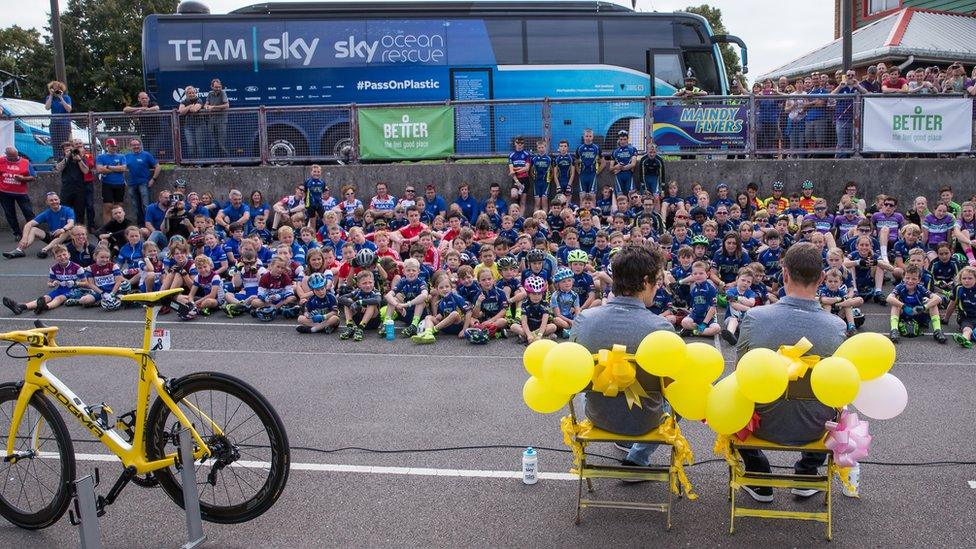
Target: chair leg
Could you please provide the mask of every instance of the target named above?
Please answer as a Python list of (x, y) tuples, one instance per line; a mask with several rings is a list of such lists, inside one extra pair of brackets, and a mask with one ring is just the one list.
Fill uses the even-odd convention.
[(579, 470), (578, 492), (577, 511), (575, 520), (575, 524), (579, 525), (581, 521), (582, 492), (583, 480), (583, 475), (582, 464)]
[(672, 492), (670, 487), (671, 481), (671, 477), (673, 474), (672, 470), (669, 474), (668, 484), (666, 488), (668, 493), (667, 512), (666, 523), (666, 527), (667, 531), (670, 531), (672, 526), (671, 518), (672, 496)]
[(828, 460), (828, 469), (827, 467), (828, 476), (826, 492), (827, 516), (827, 540), (832, 541), (832, 485), (831, 464)]
[(735, 491), (732, 487), (732, 478), (730, 475), (730, 480), (729, 484), (730, 488), (729, 496), (730, 506), (730, 529), (729, 531), (730, 535), (735, 533), (734, 527), (735, 515), (736, 498)]

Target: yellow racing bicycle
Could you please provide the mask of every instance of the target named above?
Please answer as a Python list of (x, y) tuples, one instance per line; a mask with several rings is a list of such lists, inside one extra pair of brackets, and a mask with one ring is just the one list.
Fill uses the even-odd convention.
[[(268, 510), (281, 495), (288, 477), (290, 454), (286, 432), (277, 414), (265, 398), (247, 383), (222, 373), (200, 372), (170, 380), (159, 375), (150, 345), (159, 308), (174, 303), (179, 289), (123, 296), (121, 300), (146, 307), (143, 348), (58, 346), (55, 340), (58, 329), (37, 323), (33, 329), (0, 333), (0, 340), (10, 341), (6, 355), (27, 360), (25, 378), (21, 382), (0, 384), (0, 437), (7, 433), (0, 482), (0, 515), (21, 528), (38, 529), (53, 525), (67, 510), (76, 473), (75, 454), (69, 432), (54, 403), (61, 406), (123, 463), (123, 472), (106, 495), (96, 498), (99, 514), (116, 499), (130, 481), (142, 486), (160, 486), (180, 507), (184, 503), (178, 464), (178, 432), (189, 428), (194, 442), (194, 462), (202, 519), (219, 523), (238, 523), (251, 520)], [(104, 404), (89, 406), (48, 370), (47, 360), (82, 356), (120, 357), (133, 360), (139, 369), (135, 410), (119, 416), (110, 426), (111, 409)], [(156, 392), (156, 400), (149, 406), (151, 393)], [(25, 355), (14, 354), (20, 348)]]

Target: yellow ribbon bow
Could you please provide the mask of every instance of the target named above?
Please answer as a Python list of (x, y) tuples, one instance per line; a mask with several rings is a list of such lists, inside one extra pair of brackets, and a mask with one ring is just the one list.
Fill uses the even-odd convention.
[(635, 405), (642, 409), (641, 398), (649, 397), (636, 378), (636, 367), (633, 361), (633, 356), (626, 353), (626, 347), (622, 345), (613, 345), (611, 350), (600, 350), (598, 354), (594, 356), (596, 363), (593, 378), (592, 389), (609, 398), (616, 397), (620, 392), (624, 393), (629, 409)]
[(794, 345), (781, 345), (778, 350), (778, 354), (784, 357), (788, 362), (787, 368), (790, 381), (795, 381), (800, 378), (804, 377), (808, 370), (820, 361), (820, 357), (816, 355), (812, 355), (804, 356), (813, 346), (809, 340), (803, 337)]

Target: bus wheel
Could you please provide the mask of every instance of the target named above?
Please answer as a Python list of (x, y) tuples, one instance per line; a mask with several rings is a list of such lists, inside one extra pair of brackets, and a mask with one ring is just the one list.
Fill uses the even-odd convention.
[(269, 131), (268, 140), (268, 150), (269, 161), (274, 164), (288, 164), (294, 161), (298, 157), (308, 156), (308, 146), (303, 137), (296, 130), (290, 129), (273, 129)]
[(352, 139), (348, 123), (338, 123), (327, 130), (321, 140), (321, 155), (326, 156), (331, 155), (341, 161), (348, 160), (349, 153), (352, 145)]

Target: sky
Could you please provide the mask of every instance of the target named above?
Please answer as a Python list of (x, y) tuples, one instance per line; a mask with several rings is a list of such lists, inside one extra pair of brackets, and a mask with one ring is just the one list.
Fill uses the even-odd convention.
[[(825, 44), (833, 39), (833, 2), (826, 0), (818, 0), (803, 2), (786, 2), (780, 0), (644, 0), (638, 0), (637, 8), (641, 11), (673, 11), (682, 9), (689, 5), (709, 4), (722, 10), (724, 23), (729, 32), (740, 37), (746, 42), (748, 49), (750, 76), (754, 77), (767, 72)], [(22, 10), (23, 0), (0, 0), (0, 12), (4, 13), (2, 26), (17, 25), (42, 29), (46, 25), (49, 12), (48, 3), (41, 0), (29, 0), (43, 9)], [(210, 8), (212, 13), (224, 13), (243, 6), (259, 3), (259, 0), (203, 0)], [(630, 5), (629, 0), (614, 0), (618, 3)], [(68, 0), (61, 0), (62, 8)], [(788, 12), (782, 8), (789, 4)]]

